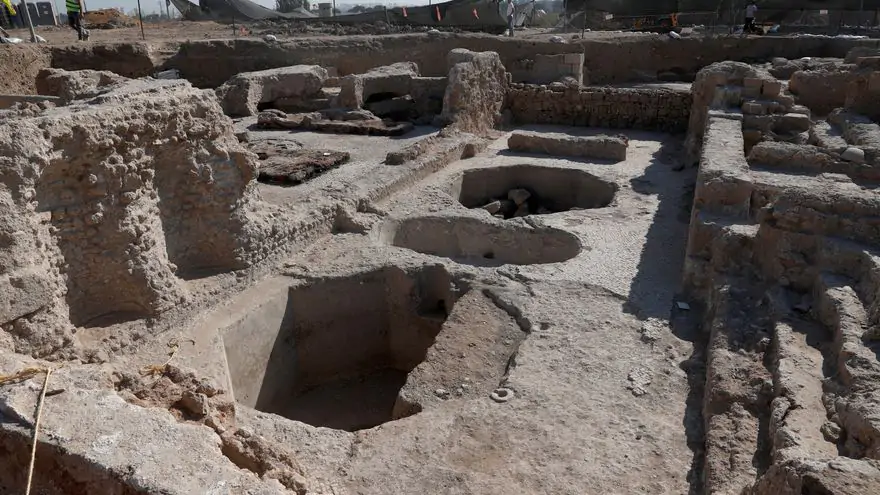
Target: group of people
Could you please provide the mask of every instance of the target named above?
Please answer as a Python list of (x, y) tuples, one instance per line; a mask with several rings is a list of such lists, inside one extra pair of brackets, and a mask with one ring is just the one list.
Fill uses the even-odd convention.
[[(83, 26), (82, 17), (83, 9), (82, 0), (65, 0), (67, 13), (68, 23), (77, 33), (80, 41), (88, 40), (89, 34), (88, 30)], [(24, 27), (23, 14), (17, 11), (11, 0), (1, 0), (14, 29)], [(22, 1), (19, 10), (23, 10), (27, 8), (24, 1)]]

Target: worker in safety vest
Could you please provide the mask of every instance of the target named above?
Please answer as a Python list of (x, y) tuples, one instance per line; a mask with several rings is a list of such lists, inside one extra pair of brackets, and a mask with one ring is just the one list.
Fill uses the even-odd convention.
[(81, 0), (66, 0), (66, 7), (69, 26), (77, 31), (79, 41), (84, 41), (88, 39), (88, 31), (83, 27), (82, 22), (83, 7)]
[(7, 12), (13, 28), (18, 28), (22, 27), (20, 20), (11, 0), (2, 0), (4, 6)]

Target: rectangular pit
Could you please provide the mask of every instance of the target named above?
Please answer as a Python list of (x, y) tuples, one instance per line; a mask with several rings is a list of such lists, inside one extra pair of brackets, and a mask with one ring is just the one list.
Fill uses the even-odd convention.
[(224, 329), (223, 336), (232, 384), (237, 401), (251, 407), (317, 426), (353, 431), (373, 427), (391, 420), (394, 404), (409, 372), (422, 362), (458, 296), (448, 273), (441, 266), (427, 266), (415, 271), (391, 267), (355, 275), (300, 283), (269, 296), (264, 302)]

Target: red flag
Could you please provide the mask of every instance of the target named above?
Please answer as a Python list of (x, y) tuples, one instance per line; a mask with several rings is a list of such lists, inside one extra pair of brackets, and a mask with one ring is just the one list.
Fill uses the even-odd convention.
[(435, 6), (435, 11), (437, 16), (437, 20), (438, 22), (442, 20), (440, 12), (438, 7)]
[(477, 14), (477, 10), (475, 7), (473, 10), (473, 14), (476, 19), (479, 19), (478, 12)]
[(402, 9), (402, 13), (403, 17), (408, 17), (407, 11), (405, 6)]

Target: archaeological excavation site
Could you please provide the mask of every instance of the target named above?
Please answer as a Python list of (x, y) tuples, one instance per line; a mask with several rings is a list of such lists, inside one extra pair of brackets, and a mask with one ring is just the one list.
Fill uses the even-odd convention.
[(321, 495), (548, 494), (880, 495), (880, 40), (826, 37), (584, 37), (561, 43), (477, 34), (432, 32), (386, 36), (1, 46), (0, 128), (0, 494), (308, 494)]

